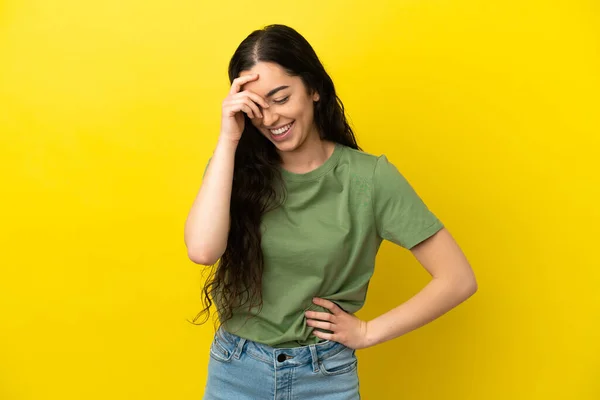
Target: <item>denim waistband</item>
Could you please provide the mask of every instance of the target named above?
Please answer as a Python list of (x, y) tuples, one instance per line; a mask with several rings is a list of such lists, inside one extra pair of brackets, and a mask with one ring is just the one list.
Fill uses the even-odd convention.
[(241, 355), (244, 351), (254, 358), (264, 362), (277, 368), (296, 367), (312, 363), (312, 367), (315, 372), (319, 371), (319, 362), (335, 355), (348, 348), (341, 343), (327, 340), (314, 344), (304, 346), (289, 348), (276, 348), (240, 337), (227, 331), (220, 326), (215, 335), (215, 340), (220, 339), (225, 347), (229, 348), (231, 352), (231, 356), (239, 359)]

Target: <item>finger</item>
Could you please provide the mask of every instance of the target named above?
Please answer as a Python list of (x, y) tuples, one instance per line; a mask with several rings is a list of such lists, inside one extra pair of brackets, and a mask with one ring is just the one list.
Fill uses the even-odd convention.
[(306, 317), (319, 320), (326, 321), (334, 322), (333, 319), (334, 316), (332, 314), (323, 312), (306, 311), (305, 313)]
[(328, 300), (319, 298), (314, 298), (313, 301), (314, 303), (330, 310), (335, 315), (339, 314), (342, 310), (334, 303)]
[(233, 115), (239, 112), (243, 112), (248, 115), (249, 118), (254, 118), (254, 115), (252, 110), (247, 104), (243, 103), (235, 103), (237, 104), (233, 104), (231, 110), (231, 114)]
[(237, 93), (241, 90), (241, 86), (246, 83), (250, 81), (254, 80), (258, 78), (258, 74), (247, 74), (249, 75), (244, 75), (233, 80), (229, 94), (233, 94)]
[(320, 329), (328, 330), (330, 331), (334, 331), (333, 327), (335, 325), (329, 322), (324, 322), (313, 320), (307, 320), (307, 325)]
[(241, 111), (247, 114), (251, 118), (255, 118), (256, 113), (260, 114), (256, 105), (253, 105), (254, 109), (250, 106), (251, 101), (246, 102), (242, 100), (237, 100), (229, 103), (229, 107), (231, 107), (231, 115)]
[(241, 110), (247, 114), (249, 118), (253, 119), (256, 118), (254, 113), (251, 107), (250, 107), (245, 103), (241, 105)]
[(334, 337), (333, 334), (331, 334), (315, 330), (313, 330), (312, 334), (322, 339), (336, 341), (332, 338)]
[(251, 109), (255, 119), (257, 117), (262, 117), (262, 115), (259, 108), (253, 101), (248, 98), (242, 98), (235, 101), (238, 104), (243, 104), (250, 108)]
[(232, 96), (233, 99), (240, 98), (244, 98), (248, 97), (255, 103), (260, 105), (264, 108), (268, 108), (269, 106), (268, 102), (262, 97), (255, 93), (247, 90), (237, 93)]

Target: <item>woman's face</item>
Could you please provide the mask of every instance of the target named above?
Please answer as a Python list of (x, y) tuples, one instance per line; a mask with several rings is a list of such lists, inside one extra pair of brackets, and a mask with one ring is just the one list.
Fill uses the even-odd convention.
[(259, 62), (250, 69), (241, 72), (240, 76), (251, 74), (258, 74), (258, 79), (245, 84), (242, 89), (253, 92), (263, 97), (269, 103), (269, 108), (259, 108), (263, 116), (251, 119), (254, 126), (281, 151), (291, 151), (299, 148), (308, 139), (317, 139), (319, 135), (314, 122), (314, 102), (319, 100), (319, 93), (309, 94), (301, 78), (296, 76), (289, 76), (282, 67), (275, 63)]

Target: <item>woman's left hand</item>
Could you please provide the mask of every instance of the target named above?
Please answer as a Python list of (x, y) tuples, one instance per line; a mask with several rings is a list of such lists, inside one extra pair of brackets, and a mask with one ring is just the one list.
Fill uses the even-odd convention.
[(341, 343), (350, 348), (355, 349), (365, 348), (370, 346), (367, 339), (367, 331), (368, 323), (359, 319), (351, 314), (347, 313), (334, 303), (328, 300), (314, 297), (313, 302), (318, 305), (330, 310), (332, 314), (326, 312), (306, 311), (307, 325), (316, 328), (331, 331), (334, 333), (327, 333), (319, 331), (315, 329), (312, 334), (323, 339)]

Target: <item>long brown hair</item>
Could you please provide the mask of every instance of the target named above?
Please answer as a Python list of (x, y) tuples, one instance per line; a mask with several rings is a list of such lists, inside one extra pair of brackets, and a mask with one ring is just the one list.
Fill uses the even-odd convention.
[[(203, 289), (204, 309), (195, 317), (194, 322), (202, 315), (207, 316), (201, 324), (208, 320), (213, 297), (221, 324), (231, 318), (236, 308), (245, 306), (249, 309), (262, 306), (262, 280), (264, 261), (261, 246), (261, 220), (264, 213), (281, 205), (285, 197), (285, 192), (277, 189), (283, 187), (279, 167), (281, 160), (273, 144), (254, 127), (245, 114), (245, 127), (235, 155), (230, 213), (231, 225), (226, 249), (217, 267), (212, 269)], [(333, 82), (308, 41), (294, 29), (283, 25), (270, 25), (252, 32), (239, 46), (229, 62), (229, 78), (230, 84), (243, 71), (250, 69), (259, 62), (271, 62), (280, 65), (289, 75), (300, 77), (307, 89), (318, 91), (320, 98), (314, 105), (314, 119), (321, 138), (356, 149), (360, 149), (345, 116), (343, 104), (336, 94)]]

